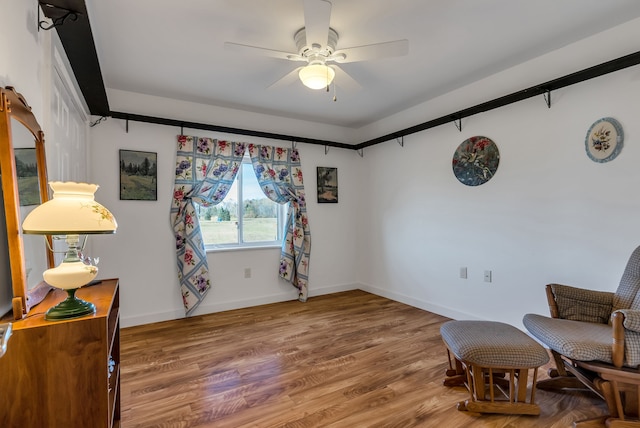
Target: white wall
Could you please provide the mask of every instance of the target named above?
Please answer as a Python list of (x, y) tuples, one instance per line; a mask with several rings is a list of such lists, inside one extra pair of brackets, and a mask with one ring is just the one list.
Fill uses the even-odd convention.
[[(325, 157), (324, 147), (299, 144), (310, 202), (309, 211), (312, 232), (311, 295), (358, 287), (452, 317), (493, 319), (518, 324), (525, 312), (546, 313), (543, 285), (553, 281), (606, 290), (614, 290), (628, 256), (639, 242), (637, 218), (640, 202), (635, 194), (640, 183), (638, 129), (640, 70), (635, 67), (554, 92), (551, 110), (538, 97), (463, 120), (463, 133), (447, 125), (406, 137), (404, 148), (393, 141), (365, 149), (363, 159), (350, 150), (331, 149)], [(94, 237), (93, 252), (100, 257), (100, 277), (120, 276), (123, 326), (182, 316), (168, 215), (177, 128), (131, 122), (129, 134), (124, 131), (124, 121), (111, 119), (91, 129), (90, 179), (102, 185), (96, 198), (114, 211), (121, 227), (115, 236)], [(342, 141), (362, 141), (637, 50), (638, 19), (622, 26), (356, 131), (281, 119), (126, 93), (109, 92), (111, 108), (117, 110)], [(50, 85), (51, 51), (45, 33), (35, 31), (36, 3), (11, 1), (3, 6), (3, 16), (11, 16), (0, 27), (0, 85), (13, 85), (26, 96), (47, 134), (47, 95)], [(277, 250), (256, 250), (210, 254), (215, 286), (197, 313), (202, 313), (272, 301), (295, 299), (295, 289), (276, 277)], [(502, 154), (496, 178), (474, 189), (458, 183), (451, 170), (451, 157), (458, 144), (472, 135), (486, 135), (496, 142)], [(158, 202), (118, 200), (118, 149), (157, 151), (159, 164)], [(625, 145), (619, 157), (608, 164), (595, 164), (584, 153), (584, 138), (591, 123), (605, 115), (617, 118), (625, 129)], [(315, 166), (334, 166), (339, 168), (340, 204), (315, 204)], [(274, 144), (279, 142), (186, 130), (190, 134)], [(483, 270), (493, 270), (493, 283), (483, 283)], [(461, 266), (468, 267), (468, 280), (457, 278)], [(253, 279), (242, 278), (244, 267), (253, 268)]]
[[(168, 212), (172, 190), (176, 129), (155, 125), (132, 123), (128, 135), (124, 130), (124, 122), (112, 119), (92, 129), (91, 140), (95, 152), (91, 156), (88, 180), (97, 182), (102, 186), (95, 196), (116, 214), (120, 227), (115, 237), (91, 237), (91, 256), (100, 256), (100, 277), (121, 277), (122, 326), (175, 318), (183, 316), (172, 245), (174, 241), (169, 224)], [(299, 144), (308, 194), (310, 224), (313, 235), (310, 274), (310, 296), (356, 287), (356, 271), (353, 262), (356, 247), (354, 225), (358, 158), (355, 152), (333, 148), (325, 156), (324, 147)], [(53, 68), (57, 60), (53, 52), (55, 32), (37, 31), (37, 2), (12, 1), (2, 5), (3, 16), (8, 17), (0, 28), (0, 86), (12, 85), (26, 97), (43, 129), (49, 150), (55, 148), (48, 159), (51, 179), (63, 179), (71, 171), (61, 171), (58, 164), (50, 163), (66, 155), (66, 141), (55, 141), (51, 138), (55, 117), (49, 104), (54, 102), (51, 92)], [(278, 279), (279, 249), (214, 253), (209, 256), (213, 273), (213, 289), (196, 313), (208, 312), (268, 302), (295, 299), (298, 293), (291, 285)], [(351, 141), (353, 131), (349, 129), (237, 111), (111, 91), (109, 97), (111, 109), (239, 127), (338, 141)], [(158, 202), (119, 201), (118, 152), (120, 148), (158, 152), (159, 167)], [(338, 167), (340, 184), (340, 204), (319, 204), (315, 202), (316, 166)], [(238, 139), (243, 137), (208, 133), (192, 130), (192, 135), (209, 135), (216, 138)], [(289, 144), (277, 141), (244, 138), (243, 140), (263, 144)], [(252, 267), (252, 279), (243, 279), (244, 267)], [(81, 149), (88, 150), (89, 143)], [(73, 89), (75, 81), (68, 85)]]
[(0, 86), (13, 86), (26, 98), (39, 122), (43, 126), (43, 110), (45, 87), (43, 80), (46, 73), (48, 57), (43, 46), (47, 43), (48, 35), (44, 32), (37, 32), (37, 2), (11, 0), (2, 2), (2, 14), (5, 18), (0, 26)]
[[(364, 217), (359, 229), (359, 262), (358, 279), (366, 290), (451, 317), (499, 320), (520, 326), (523, 314), (530, 312), (548, 314), (543, 286), (551, 281), (595, 289), (615, 291), (630, 252), (640, 243), (640, 226), (638, 222), (640, 175), (637, 160), (640, 156), (640, 127), (637, 117), (640, 107), (640, 69), (634, 67), (552, 92), (552, 106), (549, 110), (541, 96), (464, 119), (462, 133), (452, 124), (405, 137), (403, 149), (395, 142), (378, 145), (365, 151), (366, 165), (360, 186), (362, 211), (371, 214)], [(453, 175), (451, 163), (453, 153), (461, 142), (475, 134), (492, 138), (500, 150), (500, 164), (494, 179), (478, 187), (463, 186)], [(624, 127), (624, 149), (614, 161), (602, 164), (591, 161), (585, 153), (585, 136), (592, 123), (605, 116), (615, 117)], [(483, 270), (492, 270), (493, 282), (483, 282)], [(468, 279), (459, 279), (459, 267), (468, 267)]]
[[(520, 326), (524, 312), (547, 313), (543, 286), (550, 282), (570, 283), (594, 289), (615, 290), (629, 253), (640, 243), (635, 219), (640, 203), (633, 195), (640, 181), (635, 161), (638, 156), (638, 128), (634, 120), (638, 107), (640, 71), (635, 67), (553, 92), (551, 110), (540, 96), (463, 120), (463, 133), (452, 126), (442, 126), (406, 137), (402, 148), (394, 141), (364, 149), (364, 159), (352, 151), (332, 149), (326, 157), (322, 146), (300, 145), (309, 194), (315, 186), (315, 166), (338, 166), (340, 179), (340, 204), (332, 205), (309, 204), (312, 235), (311, 295), (357, 287), (451, 317), (499, 320)], [(124, 325), (182, 316), (177, 286), (168, 216), (175, 128), (133, 123), (126, 135), (123, 121), (110, 120), (92, 130), (93, 178), (103, 186), (102, 202), (114, 210), (122, 226), (115, 240), (101, 240), (102, 271), (122, 279)], [(635, 51), (628, 39), (639, 31), (638, 21), (620, 27), (459, 90), (358, 131), (357, 142), (401, 128)], [(209, 258), (214, 270), (214, 288), (198, 313), (295, 298), (295, 293), (270, 270), (277, 260), (277, 250), (212, 253)], [(262, 116), (110, 90), (111, 109), (225, 125), (287, 133), (304, 130), (307, 136), (344, 141), (350, 133), (341, 129)], [(168, 170), (159, 179), (160, 191), (158, 203), (117, 201), (117, 150), (121, 148), (155, 151)], [(458, 182), (451, 170), (451, 157), (463, 139), (482, 134), (495, 140), (502, 154), (497, 176), (480, 187), (467, 187)], [(599, 165), (588, 158), (583, 144), (587, 130), (595, 120), (605, 116), (617, 117), (625, 129), (625, 145), (618, 159)], [(252, 141), (245, 138), (195, 131), (191, 134)], [(242, 279), (243, 267), (253, 267), (254, 279)], [(492, 270), (493, 282), (483, 282), (483, 270)], [(603, 54), (600, 50), (614, 40), (624, 40)], [(468, 279), (459, 279), (459, 267), (468, 267)]]
[[(169, 216), (175, 167), (176, 136), (180, 133), (180, 128), (129, 121), (129, 133), (124, 120), (110, 119), (91, 129), (91, 149), (92, 157), (91, 180), (101, 185), (95, 198), (109, 208), (117, 218), (119, 227), (115, 236), (93, 237), (93, 252), (100, 257), (100, 277), (120, 277), (122, 322), (124, 326), (184, 317), (178, 284), (175, 256), (175, 241), (169, 221)], [(309, 296), (357, 288), (355, 260), (356, 244), (357, 177), (362, 160), (354, 151), (333, 148), (325, 155), (324, 147), (299, 143), (307, 198), (312, 241), (309, 284)], [(297, 290), (287, 282), (278, 278), (279, 253), (277, 249), (268, 249), (215, 252), (208, 254), (213, 286), (194, 315), (297, 298)], [(158, 201), (119, 201), (119, 149), (137, 150), (156, 152), (158, 157)], [(316, 191), (316, 166), (337, 167), (339, 176), (339, 204), (317, 204)], [(291, 143), (186, 129), (184, 134), (288, 147)], [(170, 112), (158, 111), (158, 107), (169, 100), (141, 95), (119, 93), (114, 98), (132, 100), (138, 105), (147, 103), (156, 115), (173, 118)], [(181, 114), (192, 120), (210, 107), (181, 102)], [(244, 279), (245, 267), (252, 268), (252, 278)], [(251, 128), (262, 129), (253, 116)], [(265, 117), (272, 127), (279, 119)], [(288, 127), (281, 124), (278, 132), (287, 132)]]

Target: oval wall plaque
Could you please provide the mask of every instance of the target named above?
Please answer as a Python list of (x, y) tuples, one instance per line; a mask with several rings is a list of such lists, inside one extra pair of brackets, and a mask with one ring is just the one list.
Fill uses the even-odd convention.
[(619, 122), (615, 119), (608, 117), (596, 121), (589, 129), (585, 141), (585, 149), (589, 157), (595, 162), (602, 163), (610, 161), (616, 158), (622, 149), (623, 143), (623, 129)]

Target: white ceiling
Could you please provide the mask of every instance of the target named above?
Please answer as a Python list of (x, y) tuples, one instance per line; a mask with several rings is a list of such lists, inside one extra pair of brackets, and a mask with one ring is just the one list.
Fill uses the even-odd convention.
[(332, 0), (331, 26), (339, 35), (337, 49), (401, 39), (409, 39), (408, 56), (344, 64), (340, 66), (362, 86), (357, 90), (346, 90), (337, 79), (337, 102), (332, 102), (333, 92), (310, 90), (297, 81), (283, 87), (267, 88), (273, 83), (297, 67), (299, 63), (260, 56), (244, 55), (224, 49), (225, 41), (295, 52), (294, 33), (304, 25), (303, 0), (86, 0), (97, 51), (106, 88), (128, 91), (313, 121), (353, 128), (360, 127), (495, 73), (640, 16), (640, 0)]

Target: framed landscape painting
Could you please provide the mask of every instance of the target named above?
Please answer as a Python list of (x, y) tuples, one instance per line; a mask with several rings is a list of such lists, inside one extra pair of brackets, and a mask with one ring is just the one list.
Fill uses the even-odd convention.
[(317, 195), (318, 203), (338, 203), (338, 177), (337, 168), (329, 167), (317, 167)]
[(120, 149), (120, 200), (157, 200), (157, 153), (140, 151), (126, 150)]

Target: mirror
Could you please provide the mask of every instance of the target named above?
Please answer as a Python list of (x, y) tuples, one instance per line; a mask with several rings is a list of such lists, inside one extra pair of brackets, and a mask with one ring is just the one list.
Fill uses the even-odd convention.
[[(0, 172), (6, 229), (6, 239), (8, 252), (12, 293), (11, 305), (14, 319), (21, 319), (29, 312), (30, 308), (40, 302), (48, 290), (42, 279), (42, 272), (53, 265), (53, 254), (48, 251), (41, 237), (22, 235), (21, 230), (22, 219), (38, 204), (48, 200), (46, 164), (44, 144), (44, 135), (26, 100), (11, 87), (0, 88)], [(6, 290), (1, 290), (0, 295), (8, 294)], [(9, 287), (1, 283), (0, 287)]]
[[(39, 185), (38, 166), (35, 139), (23, 125), (12, 117), (11, 121), (12, 137), (18, 185), (18, 192), (20, 215), (20, 225), (29, 213), (43, 201)], [(27, 290), (31, 290), (43, 280), (41, 273), (48, 269), (47, 260), (47, 251), (43, 247), (43, 241), (42, 236), (22, 234), (24, 258), (26, 273)]]

